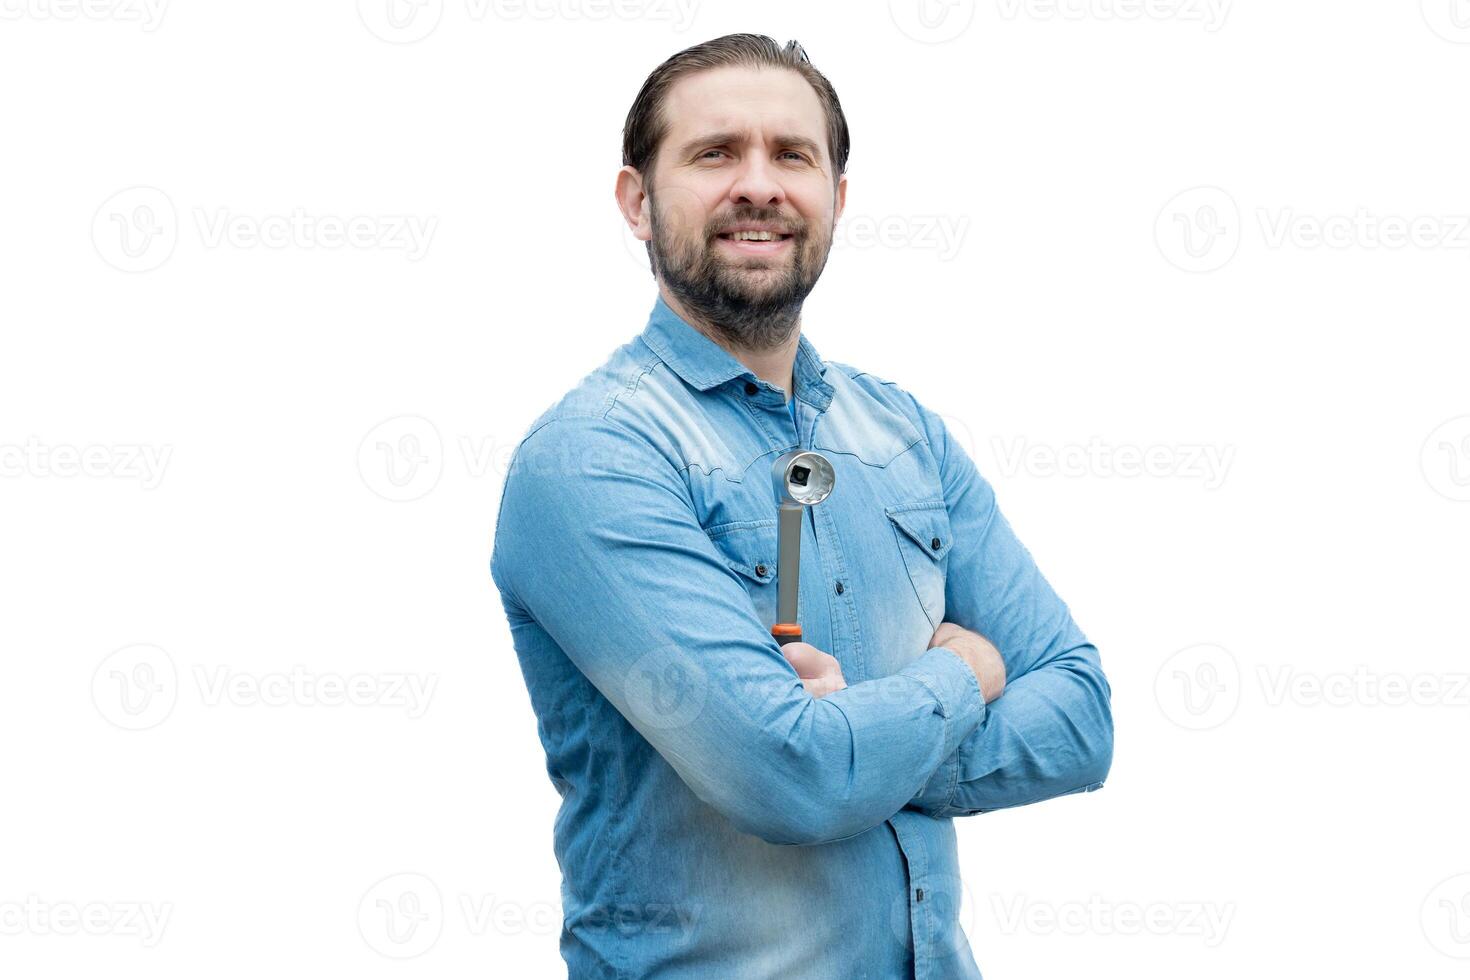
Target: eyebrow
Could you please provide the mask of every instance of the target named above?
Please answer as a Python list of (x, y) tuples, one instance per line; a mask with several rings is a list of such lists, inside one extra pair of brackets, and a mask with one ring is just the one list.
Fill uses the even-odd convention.
[[(706, 134), (695, 138), (685, 143), (681, 149), (680, 156), (685, 156), (702, 147), (711, 147), (743, 142), (745, 133), (733, 131), (726, 131)], [(814, 141), (805, 137), (792, 134), (779, 134), (774, 137), (774, 142), (781, 146), (805, 150), (816, 159), (820, 161), (822, 157), (820, 146)]]

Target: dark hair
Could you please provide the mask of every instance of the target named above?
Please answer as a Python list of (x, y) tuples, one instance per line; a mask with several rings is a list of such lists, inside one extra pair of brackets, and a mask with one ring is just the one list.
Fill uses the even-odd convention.
[(835, 91), (825, 76), (812, 66), (802, 46), (793, 39), (782, 48), (770, 36), (738, 33), (722, 36), (685, 49), (669, 57), (648, 76), (634, 101), (626, 120), (623, 133), (623, 164), (632, 166), (647, 178), (651, 176), (658, 150), (670, 126), (662, 111), (667, 93), (679, 78), (700, 71), (724, 66), (781, 67), (796, 71), (815, 89), (825, 113), (828, 133), (828, 151), (832, 162), (834, 186), (846, 168), (850, 147), (849, 132), (844, 114)]

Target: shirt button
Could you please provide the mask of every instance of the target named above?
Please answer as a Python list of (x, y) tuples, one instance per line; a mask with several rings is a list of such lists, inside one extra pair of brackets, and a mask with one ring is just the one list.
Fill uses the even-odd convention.
[(751, 382), (747, 382), (744, 387), (745, 394), (749, 396), (753, 396), (757, 394), (759, 389), (758, 389), (757, 385)]
[(840, 595), (844, 593), (844, 584), (840, 581), (835, 582), (835, 589), (836, 593)]
[(923, 902), (924, 893), (922, 888), (917, 888), (915, 894), (915, 898), (916, 902)]
[(766, 574), (766, 570), (767, 566), (763, 564), (757, 564), (755, 567), (755, 571), (758, 576), (763, 576)]
[(936, 537), (931, 539), (930, 546), (932, 550), (939, 550), (941, 546), (941, 542), (939, 538)]

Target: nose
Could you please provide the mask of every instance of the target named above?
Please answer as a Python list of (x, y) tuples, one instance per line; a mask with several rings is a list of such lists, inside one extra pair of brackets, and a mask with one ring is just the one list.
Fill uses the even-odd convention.
[(779, 206), (784, 203), (785, 195), (772, 163), (758, 154), (750, 154), (742, 164), (729, 190), (730, 201), (734, 204), (744, 203), (757, 207)]

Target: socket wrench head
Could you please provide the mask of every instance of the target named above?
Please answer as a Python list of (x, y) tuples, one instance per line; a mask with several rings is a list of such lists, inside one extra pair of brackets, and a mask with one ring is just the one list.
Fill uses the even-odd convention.
[(822, 502), (831, 493), (835, 483), (835, 472), (830, 462), (821, 454), (814, 451), (792, 450), (783, 454), (774, 461), (772, 474), (779, 503), (809, 506)]

